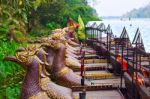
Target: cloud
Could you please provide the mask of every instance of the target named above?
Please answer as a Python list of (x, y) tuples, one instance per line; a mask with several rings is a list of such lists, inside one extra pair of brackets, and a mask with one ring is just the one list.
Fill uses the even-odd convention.
[(150, 0), (88, 0), (93, 2), (91, 4), (97, 11), (99, 16), (120, 16), (128, 11), (129, 11), (135, 8), (139, 8), (144, 6), (148, 4), (150, 1)]

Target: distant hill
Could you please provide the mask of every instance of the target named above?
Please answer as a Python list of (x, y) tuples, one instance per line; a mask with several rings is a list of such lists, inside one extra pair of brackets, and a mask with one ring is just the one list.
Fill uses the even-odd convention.
[(146, 6), (138, 9), (134, 9), (129, 12), (128, 12), (121, 17), (125, 17), (138, 18), (150, 18), (150, 4), (149, 4)]

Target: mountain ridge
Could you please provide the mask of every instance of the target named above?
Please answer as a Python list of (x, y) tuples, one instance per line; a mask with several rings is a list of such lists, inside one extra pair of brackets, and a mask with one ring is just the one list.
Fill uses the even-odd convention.
[(126, 17), (137, 18), (150, 18), (150, 3), (144, 7), (142, 7), (138, 9), (134, 9), (129, 12), (125, 13), (122, 17)]

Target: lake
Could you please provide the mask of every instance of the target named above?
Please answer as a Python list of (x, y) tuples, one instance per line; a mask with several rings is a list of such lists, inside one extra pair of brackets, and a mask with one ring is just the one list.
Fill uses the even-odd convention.
[(131, 41), (133, 41), (133, 39), (135, 35), (137, 28), (141, 29), (140, 30), (144, 45), (146, 52), (150, 52), (150, 19), (148, 18), (143, 18), (139, 19), (130, 19), (132, 20), (126, 19), (122, 19), (124, 20), (118, 19), (103, 19), (103, 21), (91, 21), (91, 23), (90, 24), (94, 22), (97, 22), (95, 23), (99, 24), (103, 22), (107, 27), (109, 23), (111, 27), (114, 35), (116, 35), (118, 38), (121, 34), (124, 26), (125, 27), (126, 27), (130, 40)]

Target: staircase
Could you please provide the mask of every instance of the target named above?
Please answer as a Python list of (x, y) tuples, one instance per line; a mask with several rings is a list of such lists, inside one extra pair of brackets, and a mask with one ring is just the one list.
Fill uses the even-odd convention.
[[(85, 73), (84, 78), (85, 76), (85, 80), (87, 80), (91, 82), (88, 86), (77, 86), (72, 88), (73, 90), (73, 95), (74, 99), (80, 99), (79, 96), (80, 93), (83, 93), (83, 90), (86, 90), (86, 99), (124, 99), (124, 97), (120, 91), (119, 89), (120, 85), (120, 77), (115, 76), (112, 69), (114, 69), (113, 68), (108, 59), (107, 59), (102, 56), (100, 56), (95, 53), (89, 53), (88, 50), (92, 51), (93, 52), (97, 52), (93, 49), (88, 47), (84, 47), (85, 54), (84, 58)], [(76, 74), (80, 75), (80, 69), (77, 69), (75, 70)], [(125, 87), (124, 80), (123, 81), (122, 87)]]

